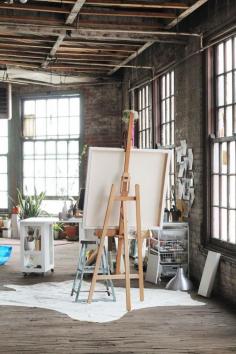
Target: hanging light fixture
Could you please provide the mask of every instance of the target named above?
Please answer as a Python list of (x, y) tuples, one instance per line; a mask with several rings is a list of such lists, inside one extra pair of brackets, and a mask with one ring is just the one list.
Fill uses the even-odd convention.
[(25, 4), (29, 1), (27, 0), (6, 0), (5, 3), (9, 4), (13, 4), (17, 2), (23, 4)]

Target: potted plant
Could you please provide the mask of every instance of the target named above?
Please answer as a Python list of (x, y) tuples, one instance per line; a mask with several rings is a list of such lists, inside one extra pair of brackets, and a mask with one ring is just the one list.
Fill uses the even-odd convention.
[(21, 219), (27, 219), (25, 218), (35, 217), (39, 216), (42, 212), (41, 207), (42, 202), (45, 197), (45, 193), (43, 192), (37, 194), (36, 189), (33, 196), (23, 196), (20, 190), (18, 189), (17, 188), (17, 193), (20, 209), (20, 214), (19, 214)]
[(26, 249), (29, 250), (35, 250), (35, 241), (34, 232), (34, 228), (30, 227), (28, 227), (26, 241)]
[(63, 223), (56, 223), (53, 225), (53, 230), (54, 238), (56, 241), (59, 237), (59, 232), (62, 231), (63, 231)]

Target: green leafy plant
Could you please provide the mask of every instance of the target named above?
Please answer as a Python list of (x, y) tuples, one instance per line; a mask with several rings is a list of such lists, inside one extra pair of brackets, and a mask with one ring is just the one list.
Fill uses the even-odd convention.
[(80, 166), (87, 153), (88, 149), (88, 145), (87, 144), (83, 145), (83, 147), (81, 153), (79, 155), (79, 164)]
[(56, 223), (54, 224), (53, 225), (53, 230), (57, 232), (62, 231), (63, 231), (63, 223)]
[(45, 193), (43, 192), (37, 194), (36, 189), (33, 196), (23, 196), (20, 190), (18, 189), (17, 188), (18, 203), (19, 201), (20, 210), (20, 214), (19, 214), (21, 219), (27, 219), (25, 218), (35, 217), (39, 216), (42, 212), (41, 207), (42, 202), (45, 197)]

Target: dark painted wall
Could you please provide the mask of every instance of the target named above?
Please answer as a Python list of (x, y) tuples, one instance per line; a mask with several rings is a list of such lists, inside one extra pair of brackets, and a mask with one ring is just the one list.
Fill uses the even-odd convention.
[[(137, 66), (151, 66), (153, 70), (127, 69), (123, 70), (123, 108), (129, 109), (129, 89), (149, 79), (150, 80), (167, 66), (174, 62), (179, 64), (171, 66), (175, 71), (175, 120), (176, 124), (175, 137), (177, 146), (181, 138), (186, 140), (190, 148), (193, 148), (194, 158), (193, 170), (194, 174), (195, 200), (189, 220), (190, 230), (190, 270), (192, 278), (199, 282), (200, 280), (206, 257), (207, 249), (202, 246), (202, 239), (206, 238), (205, 229), (204, 209), (206, 201), (205, 188), (206, 183), (205, 172), (205, 157), (204, 148), (206, 141), (206, 133), (205, 128), (207, 116), (206, 113), (206, 97), (204, 59), (204, 51), (194, 55), (190, 54), (199, 50), (200, 46), (199, 38), (189, 37), (186, 44), (161, 44), (157, 43), (148, 49), (134, 60), (133, 64)], [(207, 5), (202, 7), (198, 14), (191, 16), (183, 25), (179, 25), (178, 31), (186, 31), (194, 33), (199, 33), (203, 32), (204, 37), (226, 27), (235, 22), (236, 14), (236, 1), (210, 1)], [(230, 260), (226, 255), (222, 257), (214, 291), (232, 302), (236, 302), (236, 254), (234, 260)]]

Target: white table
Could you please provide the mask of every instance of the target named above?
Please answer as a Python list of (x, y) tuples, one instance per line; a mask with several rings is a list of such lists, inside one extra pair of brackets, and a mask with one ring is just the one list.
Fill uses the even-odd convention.
[[(56, 217), (33, 217), (35, 218), (30, 218), (20, 221), (20, 229), (21, 251), (21, 270), (24, 274), (33, 273), (45, 273), (51, 270), (53, 273), (54, 267), (54, 247), (53, 228), (53, 224), (60, 222), (64, 224), (69, 223), (74, 224), (78, 224), (79, 228), (79, 240), (90, 239), (97, 239), (93, 236), (94, 230), (86, 230), (86, 236), (83, 229), (82, 222), (83, 218), (77, 218), (73, 217), (65, 220), (61, 220)], [(34, 239), (30, 242), (30, 238)], [(34, 234), (30, 236), (31, 232)], [(79, 245), (80, 248), (80, 242)]]

